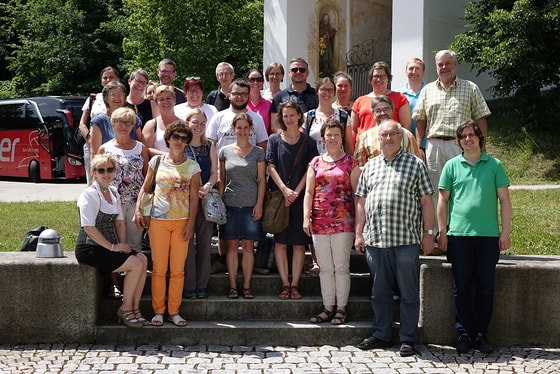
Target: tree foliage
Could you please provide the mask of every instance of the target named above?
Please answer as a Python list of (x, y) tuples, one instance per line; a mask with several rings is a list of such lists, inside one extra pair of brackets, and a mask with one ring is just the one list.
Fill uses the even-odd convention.
[(223, 1), (191, 0), (187, 1), (165, 0), (122, 0), (128, 12), (128, 32), (123, 44), (128, 71), (140, 66), (148, 71), (153, 79), (159, 61), (164, 58), (170, 58), (177, 63), (178, 76), (175, 84), (180, 87), (184, 78), (188, 76), (200, 76), (204, 79), (206, 91), (216, 83), (215, 68), (220, 61), (226, 61), (234, 65), (237, 77), (244, 73), (251, 67), (260, 67), (262, 59), (264, 0), (235, 0)]
[(468, 22), (466, 32), (457, 35), (451, 46), (458, 53), (459, 57), (469, 62), (480, 72), (487, 72), (495, 79), (496, 85), (492, 88), (496, 94), (502, 96), (517, 95), (534, 100), (538, 99), (540, 90), (545, 87), (557, 88), (560, 80), (560, 2), (556, 0), (472, 0), (466, 7), (465, 18)]
[(125, 21), (120, 10), (122, 3), (118, 0), (92, 0), (88, 1), (56, 0), (11, 0), (5, 5), (4, 22), (16, 39), (13, 44), (6, 46), (9, 50), (8, 65), (13, 74), (12, 85), (20, 96), (29, 95), (66, 94), (86, 93), (99, 88), (99, 72), (105, 65), (117, 65), (122, 56), (122, 38)]

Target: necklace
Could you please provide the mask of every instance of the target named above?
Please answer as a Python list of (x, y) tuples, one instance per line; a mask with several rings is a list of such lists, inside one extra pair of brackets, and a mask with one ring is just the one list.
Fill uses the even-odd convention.
[(104, 193), (108, 191), (108, 187), (101, 187), (100, 185), (100, 189), (102, 193)]

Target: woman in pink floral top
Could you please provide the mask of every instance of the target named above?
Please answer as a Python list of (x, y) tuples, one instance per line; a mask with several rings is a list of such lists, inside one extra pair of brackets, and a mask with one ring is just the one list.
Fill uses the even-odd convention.
[(342, 135), (343, 127), (337, 119), (328, 119), (321, 129), (321, 135), (324, 140), (327, 149), (326, 153), (316, 157), (310, 162), (307, 174), (304, 208), (303, 228), (306, 234), (312, 236), (320, 269), (320, 280), (323, 303), (323, 308), (320, 313), (310, 318), (310, 322), (315, 323), (328, 322), (338, 325), (346, 322), (346, 309), (350, 288), (350, 275), (349, 268), (350, 254), (354, 238), (354, 207), (353, 192), (350, 180), (351, 174), (358, 169), (354, 157), (345, 153), (342, 144)]

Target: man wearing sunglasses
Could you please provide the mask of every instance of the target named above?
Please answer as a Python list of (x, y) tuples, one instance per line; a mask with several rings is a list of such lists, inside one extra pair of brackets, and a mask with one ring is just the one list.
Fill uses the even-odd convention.
[(300, 57), (291, 59), (288, 74), (292, 83), (289, 87), (280, 91), (274, 96), (270, 110), (271, 114), (271, 126), (274, 132), (278, 109), (278, 105), (283, 102), (290, 100), (296, 101), (302, 109), (304, 113), (318, 106), (318, 98), (315, 90), (311, 85), (306, 82), (309, 74), (309, 69), (307, 61)]

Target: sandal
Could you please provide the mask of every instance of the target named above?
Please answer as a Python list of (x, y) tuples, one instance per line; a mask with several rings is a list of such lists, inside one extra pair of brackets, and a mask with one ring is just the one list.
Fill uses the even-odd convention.
[(141, 327), (143, 326), (137, 319), (133, 310), (124, 311), (120, 307), (117, 312), (118, 323), (122, 323), (126, 326), (131, 327)]
[(331, 320), (331, 324), (336, 325), (346, 324), (346, 317), (347, 316), (346, 311), (342, 310), (336, 310), (336, 311)]
[(161, 314), (157, 314), (152, 318), (151, 323), (151, 325), (154, 326), (162, 326), (163, 324), (163, 315)]
[[(332, 319), (332, 314), (333, 312), (328, 310), (324, 308), (320, 313), (316, 315), (311, 317), (308, 322), (315, 323), (321, 323), (329, 321)], [(326, 317), (323, 316), (327, 315), (326, 316)]]
[(251, 299), (255, 298), (255, 296), (251, 288), (244, 288), (242, 292), (243, 298), (247, 299)]
[(291, 294), (290, 293), (290, 286), (283, 286), (282, 290), (280, 294), (278, 294), (278, 298), (283, 299), (283, 300), (290, 299)]
[(187, 324), (186, 320), (182, 318), (179, 314), (174, 314), (176, 315), (172, 315), (168, 316), (168, 321), (174, 324), (175, 326), (182, 327), (186, 326)]
[(302, 298), (302, 294), (299, 291), (298, 287), (296, 286), (292, 286), (290, 289), (290, 298), (295, 300), (300, 299)]
[(320, 268), (318, 264), (315, 262), (313, 262), (312, 266), (308, 273), (311, 276), (318, 276), (320, 272)]
[(144, 318), (140, 310), (138, 309), (133, 310), (134, 313), (137, 321), (141, 323), (144, 326), (149, 326), (151, 323)]
[(235, 288), (230, 288), (230, 289), (227, 296), (230, 299), (237, 299), (239, 295), (238, 292), (239, 291)]
[(122, 293), (116, 284), (114, 284), (109, 287), (108, 297), (114, 299), (121, 299), (123, 298), (123, 294)]

